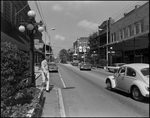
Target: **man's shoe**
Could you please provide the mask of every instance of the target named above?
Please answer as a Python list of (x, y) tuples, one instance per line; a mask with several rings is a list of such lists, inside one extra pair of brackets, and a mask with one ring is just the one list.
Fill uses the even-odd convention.
[(46, 92), (49, 92), (49, 90), (46, 90)]

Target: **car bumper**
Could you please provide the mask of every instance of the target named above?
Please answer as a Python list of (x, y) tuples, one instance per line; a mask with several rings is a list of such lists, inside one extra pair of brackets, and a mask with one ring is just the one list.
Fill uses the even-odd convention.
[(58, 69), (49, 69), (49, 71), (58, 71)]

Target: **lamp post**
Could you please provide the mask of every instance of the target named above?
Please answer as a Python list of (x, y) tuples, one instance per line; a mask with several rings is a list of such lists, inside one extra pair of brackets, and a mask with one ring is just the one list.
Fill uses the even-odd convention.
[(34, 11), (30, 10), (27, 14), (29, 18), (29, 21), (27, 22), (23, 22), (19, 23), (22, 25), (20, 27), (19, 25), (19, 30), (20, 32), (24, 32), (26, 27), (28, 29), (30, 34), (29, 33), (30, 41), (30, 47), (29, 51), (30, 61), (30, 70), (29, 68), (30, 73), (30, 77), (28, 81), (30, 86), (34, 86), (35, 88), (35, 76), (34, 72), (35, 74), (34, 69), (34, 35), (38, 29), (39, 33), (40, 32), (44, 31), (44, 27), (42, 25), (44, 24), (40, 21), (39, 23), (34, 22), (36, 21), (34, 20), (36, 15)]

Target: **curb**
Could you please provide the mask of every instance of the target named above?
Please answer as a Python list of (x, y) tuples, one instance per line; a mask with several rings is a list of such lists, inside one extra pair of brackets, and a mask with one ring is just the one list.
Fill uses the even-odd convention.
[[(40, 90), (41, 90), (38, 96), (39, 101), (38, 102), (41, 106), (41, 102), (43, 99), (43, 95), (44, 89), (42, 85), (41, 86)], [(28, 111), (26, 117), (32, 117), (37, 113), (35, 113), (37, 108), (32, 108), (32, 109)], [(35, 79), (37, 80), (41, 75), (41, 72)]]
[[(36, 114), (35, 113), (36, 108), (32, 108), (34, 109), (29, 110), (27, 113), (26, 117), (31, 117)], [(43, 85), (41, 88), (41, 92), (40, 92), (38, 97), (39, 101), (38, 103), (42, 103), (41, 102), (43, 99)]]

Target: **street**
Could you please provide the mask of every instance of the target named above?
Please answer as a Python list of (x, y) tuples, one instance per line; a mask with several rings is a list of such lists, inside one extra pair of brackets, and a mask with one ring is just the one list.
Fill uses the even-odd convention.
[(92, 69), (92, 71), (80, 71), (78, 67), (77, 66), (73, 66), (69, 64), (58, 64), (59, 69), (59, 73), (51, 73), (51, 83), (61, 89), (62, 96), (64, 108), (66, 116), (67, 117), (75, 117), (73, 116), (80, 117), (86, 116), (93, 117), (109, 117), (107, 116), (116, 117), (121, 117), (125, 116), (130, 117), (148, 117), (149, 115), (149, 103), (147, 99), (143, 102), (139, 102), (132, 99), (128, 94), (118, 91), (117, 90), (112, 92), (106, 89), (105, 81), (107, 76), (112, 74), (102, 69), (96, 68), (97, 69)]

